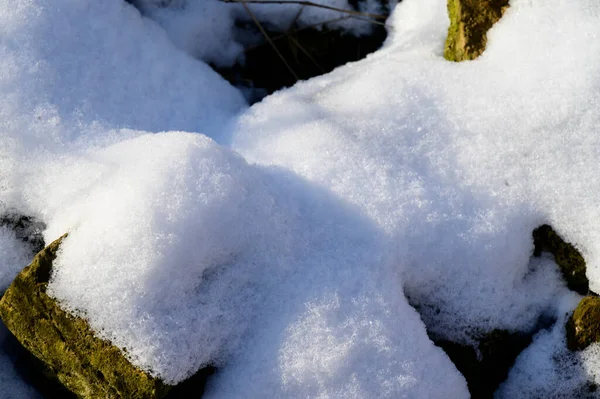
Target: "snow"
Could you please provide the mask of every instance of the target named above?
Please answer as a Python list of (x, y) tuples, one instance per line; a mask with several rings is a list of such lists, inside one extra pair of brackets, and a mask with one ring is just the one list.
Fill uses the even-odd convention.
[[(459, 67), (440, 59), (443, 41), (443, 2), (428, 16), (407, 1), (398, 6), (393, 17), (394, 35), (385, 48), (362, 62), (338, 69), (335, 74), (314, 79), (273, 95), (241, 117), (231, 145), (252, 162), (284, 166), (356, 204), (386, 232), (399, 269), (404, 271), (404, 285), (411, 300), (424, 307), (422, 314), (431, 331), (446, 339), (469, 341), (468, 336), (478, 330), (487, 331), (491, 329), (528, 330), (545, 311), (549, 300), (560, 292), (551, 268), (542, 265), (530, 271), (531, 231), (547, 221), (568, 234), (570, 229), (560, 223), (574, 210), (572, 201), (580, 202), (587, 194), (593, 213), (596, 193), (584, 185), (557, 199), (547, 178), (532, 178), (551, 168), (553, 178), (573, 183), (571, 166), (554, 157), (557, 152), (541, 152), (536, 144), (553, 138), (544, 131), (536, 139), (534, 118), (545, 127), (547, 111), (540, 98), (523, 110), (511, 109), (511, 123), (486, 121), (505, 117), (495, 104), (505, 107), (524, 93), (504, 90), (506, 82), (488, 70), (500, 61), (491, 62), (494, 48), (493, 33), (488, 57)], [(553, 216), (545, 201), (548, 197), (555, 208), (562, 200), (567, 203)], [(418, 37), (411, 45), (402, 40), (396, 45), (394, 37)], [(566, 134), (554, 128), (553, 132), (563, 147)], [(570, 237), (566, 239), (586, 247), (584, 237)], [(523, 160), (516, 158), (514, 152), (533, 153)], [(565, 101), (564, 97), (545, 99), (553, 110), (552, 100)], [(503, 73), (522, 74), (521, 67)], [(544, 161), (531, 164), (530, 160), (544, 156)], [(485, 123), (476, 123), (482, 114), (486, 116)], [(501, 22), (495, 29), (496, 37), (503, 26)], [(411, 32), (404, 36), (403, 27)], [(585, 137), (594, 140), (589, 131)]]
[[(86, 318), (99, 335), (124, 348), (132, 363), (174, 385), (209, 363), (220, 368), (207, 387), (206, 397), (468, 398), (465, 380), (428, 335), (469, 344), (475, 336), (495, 328), (530, 332), (542, 317), (558, 319), (552, 330), (538, 332), (534, 343), (523, 352), (498, 396), (508, 397), (541, 389), (567, 395), (600, 375), (596, 344), (577, 356), (564, 352), (564, 319), (580, 297), (568, 291), (551, 256), (532, 259), (532, 229), (547, 222), (584, 254), (591, 290), (600, 290), (600, 244), (598, 171), (600, 110), (600, 4), (591, 0), (516, 0), (489, 33), (488, 50), (476, 61), (454, 64), (441, 57), (448, 23), (445, 0), (405, 0), (396, 7), (388, 23), (389, 36), (383, 48), (365, 59), (276, 93), (247, 109), (240, 93), (210, 69), (204, 62), (232, 63), (241, 51), (233, 38), (233, 20), (242, 10), (215, 2), (173, 2), (166, 9), (147, 3), (140, 7), (157, 22), (142, 17), (134, 7), (119, 0), (101, 2), (32, 0), (16, 4), (0, 0), (0, 209), (16, 209), (46, 222), (46, 243), (67, 232), (48, 290), (68, 309)], [(13, 232), (0, 228), (0, 289), (5, 288), (27, 258)], [(285, 25), (297, 7), (252, 7), (261, 17)], [(0, 352), (0, 379), (15, 398), (23, 387)], [(303, 11), (301, 23), (308, 24), (328, 15)], [(553, 358), (568, 359), (570, 365), (557, 368)]]
[[(248, 341), (268, 346), (252, 356), (251, 367), (270, 365), (283, 371), (259, 380), (252, 374), (252, 381), (261, 382), (252, 395), (278, 391), (287, 397), (303, 396), (309, 388), (313, 395), (342, 395), (394, 397), (397, 392), (430, 392), (433, 396), (449, 390), (465, 393), (465, 384), (447, 358), (428, 340), (422, 322), (400, 294), (402, 287), (397, 282), (381, 283), (382, 275), (396, 274), (385, 258), (381, 234), (343, 201), (283, 170), (250, 166), (238, 155), (201, 135), (174, 132), (136, 137), (86, 155), (92, 162), (71, 162), (70, 172), (59, 180), (75, 182), (75, 175), (88, 179), (79, 167), (89, 173), (104, 176), (101, 183), (55, 217), (68, 223), (51, 222), (50, 235), (66, 230), (75, 220), (79, 221), (66, 240), (48, 292), (62, 300), (67, 307), (88, 317), (94, 329), (127, 351), (131, 361), (174, 384), (204, 365), (226, 365)], [(441, 368), (449, 376), (434, 386), (421, 387), (422, 375), (432, 380)], [(376, 362), (379, 366), (357, 374), (365, 362)], [(247, 389), (241, 382), (226, 389)], [(90, 246), (89, 236), (103, 237)], [(321, 373), (332, 374), (328, 380), (322, 381)], [(68, 169), (54, 165), (55, 171)], [(230, 393), (238, 397), (243, 390)]]

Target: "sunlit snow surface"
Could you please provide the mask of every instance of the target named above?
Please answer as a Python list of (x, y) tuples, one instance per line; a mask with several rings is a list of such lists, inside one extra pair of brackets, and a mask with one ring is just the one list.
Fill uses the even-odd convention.
[[(600, 135), (600, 3), (590, 0), (516, 0), (489, 34), (488, 49), (478, 61), (456, 64), (443, 61), (442, 52), (448, 23), (445, 0), (404, 0), (389, 20), (389, 38), (383, 49), (365, 59), (271, 96), (244, 112), (241, 95), (203, 64), (176, 50), (164, 31), (121, 0), (32, 0), (25, 2), (0, 1), (0, 210), (10, 208), (37, 216), (48, 224), (46, 242), (68, 232), (48, 290), (72, 310), (88, 318), (96, 332), (125, 348), (133, 363), (174, 384), (210, 362), (220, 369), (209, 385), (206, 397), (388, 397), (393, 398), (468, 397), (465, 381), (442, 351), (429, 341), (424, 324), (406, 299), (417, 305), (432, 334), (468, 344), (469, 333), (501, 328), (524, 331), (532, 328), (541, 315), (559, 317), (559, 323), (551, 332), (542, 332), (522, 355), (498, 396), (533, 392), (547, 381), (597, 380), (600, 372), (596, 346), (572, 358), (573, 367), (553, 368), (542, 362), (565, 353), (561, 323), (578, 298), (567, 292), (552, 261), (548, 257), (532, 260), (531, 230), (543, 223), (552, 224), (568, 242), (576, 243), (587, 261), (591, 290), (600, 291), (600, 182)], [(0, 379), (12, 373), (9, 364), (0, 359)], [(1, 263), (3, 276), (15, 272), (15, 262)], [(0, 249), (9, 247), (10, 236), (0, 236)]]

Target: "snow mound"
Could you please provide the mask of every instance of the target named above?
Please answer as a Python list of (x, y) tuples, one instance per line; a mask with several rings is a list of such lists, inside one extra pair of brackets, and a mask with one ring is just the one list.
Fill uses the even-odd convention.
[[(233, 152), (200, 135), (171, 132), (137, 137), (88, 154), (97, 164), (69, 162), (70, 166), (102, 175), (102, 181), (57, 216), (49, 231), (66, 229), (59, 220), (79, 220), (62, 245), (48, 292), (60, 299), (66, 307), (85, 316), (96, 331), (124, 349), (134, 363), (171, 383), (177, 383), (207, 364), (231, 367), (249, 366), (261, 374), (246, 375), (256, 386), (250, 392), (243, 384), (228, 384), (227, 390), (241, 389), (257, 398), (261, 392), (280, 392), (283, 396), (327, 395), (396, 397), (397, 392), (416, 393), (453, 391), (466, 396), (465, 382), (442, 352), (431, 344), (418, 317), (403, 298), (399, 277), (383, 255), (381, 233), (342, 201), (284, 171), (251, 166)], [(442, 372), (444, 379), (434, 385), (425, 382)], [(373, 365), (367, 372), (358, 372), (366, 362)]]
[[(393, 33), (383, 49), (367, 59), (271, 96), (242, 115), (231, 145), (252, 162), (286, 167), (357, 205), (387, 233), (399, 271), (403, 269), (406, 293), (419, 308), (430, 331), (443, 338), (468, 343), (472, 334), (497, 328), (522, 331), (531, 329), (548, 308), (549, 299), (562, 291), (557, 275), (545, 265), (528, 263), (532, 253), (532, 229), (548, 222), (585, 254), (593, 288), (600, 284), (600, 279), (594, 278), (600, 268), (596, 258), (600, 228), (593, 221), (598, 211), (597, 159), (600, 154), (600, 142), (595, 132), (600, 120), (596, 105), (599, 99), (600, 53), (597, 42), (588, 47), (590, 37), (600, 34), (599, 6), (585, 0), (572, 5), (557, 1), (540, 4), (517, 0), (490, 33), (488, 49), (481, 59), (457, 65), (442, 59), (444, 28), (447, 24), (444, 0), (421, 3), (406, 1), (398, 5), (392, 17)], [(550, 20), (559, 17), (567, 40), (557, 45)]]
[[(23, 168), (29, 164), (27, 172), (34, 174), (44, 161), (33, 157), (41, 152), (50, 152), (56, 157), (67, 151), (65, 147), (82, 141), (86, 147), (101, 141), (111, 129), (134, 128), (154, 132), (168, 130), (197, 131), (212, 135), (224, 133), (224, 123), (245, 105), (242, 95), (206, 66), (173, 47), (166, 34), (154, 23), (142, 18), (135, 8), (121, 0), (109, 0), (104, 2), (67, 0), (59, 4), (48, 0), (37, 0), (18, 3), (2, 0), (0, 4), (0, 82), (0, 166), (3, 172), (0, 177), (0, 202), (7, 202), (6, 195), (28, 177)], [(18, 199), (16, 204), (22, 206), (23, 199)]]
[[(81, 309), (89, 318), (93, 328), (104, 333), (119, 347), (125, 347), (134, 362), (173, 383), (180, 381), (202, 366), (219, 359), (225, 342), (233, 340), (230, 336), (243, 332), (253, 313), (249, 305), (261, 301), (244, 287), (250, 283), (257, 254), (278, 256), (265, 244), (285, 235), (285, 224), (273, 208), (275, 200), (266, 190), (261, 190), (267, 183), (240, 158), (201, 135), (170, 133), (157, 135), (145, 135), (93, 153), (96, 165), (85, 165), (86, 170), (96, 167), (102, 171), (102, 181), (63, 211), (65, 216), (57, 215), (57, 219), (75, 218), (79, 221), (63, 244), (61, 255), (56, 262), (49, 291), (75, 310)], [(232, 281), (220, 281), (222, 274), (230, 276)], [(112, 164), (113, 168), (101, 170)], [(93, 244), (91, 237), (98, 237)]]

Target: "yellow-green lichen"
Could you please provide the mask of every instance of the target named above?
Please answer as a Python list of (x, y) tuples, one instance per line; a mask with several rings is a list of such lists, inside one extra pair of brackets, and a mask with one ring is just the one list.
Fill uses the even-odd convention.
[(465, 60), (471, 60), (477, 58), (485, 49), (487, 42), (487, 32), (502, 16), (508, 5), (509, 0), (448, 0), (447, 6), (450, 23), (445, 48), (444, 55), (447, 60), (459, 62)]
[(566, 324), (567, 345), (570, 350), (583, 350), (592, 343), (600, 341), (600, 298), (596, 296), (587, 296), (580, 301), (574, 312)]
[(0, 301), (0, 316), (5, 324), (26, 349), (45, 363), (48, 367), (65, 386), (81, 398), (129, 398), (133, 399), (162, 398), (171, 387), (133, 366), (123, 355), (120, 350), (107, 341), (95, 337), (86, 321), (62, 310), (53, 298), (45, 294), (53, 262), (63, 236), (39, 253), (30, 265), (19, 274)]
[(534, 249), (534, 256), (540, 256), (542, 252), (550, 252), (554, 257), (556, 262), (560, 269), (569, 289), (577, 292), (582, 295), (587, 295), (589, 290), (589, 282), (586, 275), (586, 264), (584, 259), (580, 252), (571, 244), (564, 241), (554, 230), (550, 225), (542, 225), (533, 231)]

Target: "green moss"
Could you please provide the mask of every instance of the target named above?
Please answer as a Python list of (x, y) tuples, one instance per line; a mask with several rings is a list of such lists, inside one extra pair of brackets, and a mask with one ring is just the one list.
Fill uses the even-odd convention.
[(86, 321), (61, 310), (54, 299), (46, 294), (46, 290), (52, 265), (63, 236), (51, 244), (37, 255), (31, 264), (19, 274), (0, 301), (0, 316), (8, 328), (23, 345), (28, 350), (47, 365), (48, 369), (70, 390), (82, 398), (159, 398), (167, 394), (171, 387), (141, 371), (132, 365), (123, 355), (120, 350), (107, 341), (95, 337)]
[(533, 231), (534, 249), (534, 256), (540, 256), (542, 252), (549, 252), (554, 256), (569, 289), (577, 292), (582, 295), (587, 295), (589, 291), (589, 282), (586, 276), (586, 264), (584, 259), (580, 252), (571, 244), (566, 242), (548, 225), (543, 225)]
[(485, 49), (487, 41), (487, 32), (502, 16), (508, 5), (509, 0), (448, 0), (447, 4), (450, 23), (445, 48), (444, 55), (447, 60), (459, 62), (465, 60), (471, 60), (477, 58)]
[(496, 389), (506, 378), (516, 358), (531, 342), (531, 336), (526, 334), (514, 333), (504, 330), (496, 329), (478, 338), (477, 352), (474, 347), (462, 345), (448, 341), (440, 341), (434, 342), (442, 348), (465, 378), (472, 398), (492, 398)]
[(600, 342), (600, 298), (596, 296), (587, 296), (581, 300), (573, 314), (566, 323), (567, 345), (570, 350), (583, 350), (592, 343), (596, 342)]

